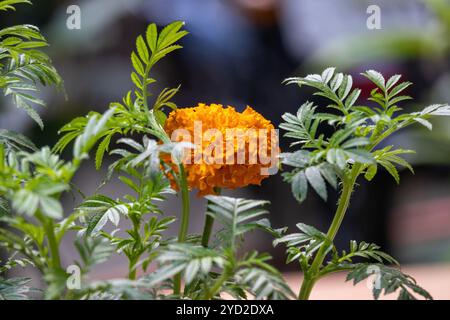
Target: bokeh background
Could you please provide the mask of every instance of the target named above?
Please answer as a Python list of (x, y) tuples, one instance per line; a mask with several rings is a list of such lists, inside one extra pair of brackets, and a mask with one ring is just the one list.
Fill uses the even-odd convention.
[[(402, 105), (409, 112), (433, 103), (448, 103), (450, 99), (450, 1), (442, 0), (188, 0), (34, 0), (34, 6), (19, 6), (18, 12), (1, 15), (0, 26), (22, 23), (38, 25), (51, 43), (48, 52), (65, 81), (66, 95), (48, 88), (43, 91), (42, 98), (48, 102), (48, 108), (40, 111), (46, 125), (42, 132), (23, 111), (18, 111), (8, 100), (0, 99), (0, 127), (18, 131), (30, 136), (37, 145), (53, 145), (58, 139), (57, 131), (66, 122), (91, 110), (105, 111), (110, 102), (118, 101), (132, 86), (129, 76), (131, 69), (129, 58), (135, 40), (151, 21), (162, 26), (174, 20), (184, 20), (190, 34), (182, 40), (183, 49), (163, 60), (153, 74), (161, 87), (181, 85), (181, 90), (174, 100), (180, 106), (194, 106), (199, 102), (232, 105), (241, 110), (248, 104), (278, 125), (284, 112), (295, 112), (302, 103), (311, 98), (311, 91), (281, 84), (286, 77), (318, 73), (327, 66), (336, 66), (340, 71), (352, 74), (356, 86), (363, 89), (363, 99), (373, 87), (359, 73), (373, 68), (388, 76), (399, 73), (414, 84), (408, 92), (416, 100)], [(361, 180), (352, 200), (352, 204), (337, 240), (337, 246), (344, 248), (350, 239), (374, 242), (406, 264), (450, 262), (450, 119), (442, 119), (434, 123), (433, 133), (419, 126), (399, 133), (387, 142), (418, 151), (408, 159), (415, 165), (415, 175), (401, 171), (401, 185), (397, 186), (387, 173), (380, 172), (370, 185)], [(289, 226), (293, 231), (297, 222), (311, 224), (322, 230), (327, 229), (335, 209), (337, 194), (331, 190), (332, 195), (326, 204), (312, 192), (301, 206), (291, 196), (290, 187), (277, 175), (265, 180), (262, 186), (224, 193), (246, 197), (271, 200), (270, 219), (275, 227)], [(245, 247), (272, 252), (274, 264), (287, 271), (297, 269), (296, 265), (285, 265), (284, 249), (272, 247), (270, 237), (255, 233), (245, 241)], [(74, 182), (85, 195), (94, 192), (100, 183), (104, 170), (96, 171), (92, 164), (85, 163)], [(114, 258), (95, 273), (99, 278), (118, 277), (125, 273), (126, 263), (120, 258)], [(205, 203), (192, 193), (193, 215), (190, 231), (201, 232)], [(72, 3), (81, 7), (81, 30), (71, 30), (66, 27), (67, 9)], [(376, 4), (381, 8), (381, 30), (368, 30), (366, 23), (368, 6)], [(68, 265), (76, 258), (71, 239), (67, 239), (63, 244), (62, 260)], [(117, 197), (125, 192), (120, 184), (112, 183), (103, 188), (104, 193)], [(174, 197), (164, 205), (168, 214), (177, 215), (179, 211), (178, 199)], [(80, 202), (80, 196), (74, 192), (64, 199), (68, 210)], [(280, 147), (287, 148), (289, 144), (285, 140)]]

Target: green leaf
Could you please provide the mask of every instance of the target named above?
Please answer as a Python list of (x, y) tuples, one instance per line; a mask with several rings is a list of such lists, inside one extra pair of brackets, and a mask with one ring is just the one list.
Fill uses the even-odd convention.
[(410, 82), (403, 82), (396, 86), (389, 92), (388, 97), (391, 98), (392, 98), (397, 95), (402, 91), (409, 87), (409, 86), (413, 84)]
[(432, 129), (432, 124), (428, 121), (422, 118), (419, 118), (417, 117), (412, 119), (414, 120), (425, 127), (429, 130), (431, 131)]
[(392, 163), (388, 162), (389, 161), (378, 160), (378, 163), (383, 166), (394, 179), (398, 185), (400, 182), (400, 177), (396, 168)]
[(374, 70), (369, 70), (364, 73), (361, 74), (371, 81), (384, 91), (386, 90), (385, 80), (381, 73), (378, 72)]
[(368, 145), (370, 142), (370, 140), (366, 138), (358, 137), (360, 138), (355, 138), (348, 140), (341, 145), (342, 148), (346, 149), (364, 146)]
[(133, 50), (131, 57), (132, 64), (137, 73), (143, 77), (145, 77), (145, 70), (143, 65), (139, 58)]
[(364, 176), (367, 179), (365, 180), (371, 181), (375, 176), (377, 172), (377, 165), (375, 164), (369, 166)]
[(95, 234), (102, 230), (108, 221), (110, 221), (116, 226), (118, 226), (120, 219), (120, 215), (128, 215), (129, 208), (127, 204), (115, 201), (112, 199), (103, 195), (96, 195), (86, 199), (77, 209), (79, 211), (84, 212), (89, 214), (88, 222), (87, 224), (85, 233), (88, 235)]
[(202, 246), (185, 243), (169, 244), (156, 259), (162, 266), (147, 278), (148, 284), (152, 286), (172, 277), (176, 274), (183, 272), (186, 284), (190, 284), (196, 277), (203, 277), (207, 275), (213, 267), (217, 267), (222, 268), (225, 262), (223, 258), (215, 251)]
[(158, 34), (156, 24), (153, 23), (149, 25), (146, 32), (146, 39), (149, 46), (151, 52), (154, 53), (156, 49), (157, 44), (157, 40)]
[(75, 246), (78, 252), (81, 259), (81, 263), (77, 263), (83, 267), (83, 271), (86, 273), (95, 265), (100, 264), (107, 261), (113, 252), (114, 248), (107, 239), (99, 237), (84, 237), (75, 240)]
[(161, 49), (164, 49), (170, 46), (179, 40), (183, 37), (189, 33), (186, 31), (178, 31), (185, 25), (185, 21), (175, 21), (165, 27), (160, 33), (157, 44), (159, 50), (157, 51), (161, 52)]
[(338, 91), (338, 95), (341, 100), (343, 100), (347, 97), (351, 90), (353, 85), (353, 80), (351, 76), (352, 75), (345, 75), (343, 81), (343, 82)]
[(140, 79), (138, 75), (134, 72), (132, 72), (131, 75), (132, 82), (136, 85), (137, 88), (141, 89), (143, 88), (143, 84)]
[(294, 196), (299, 202), (303, 202), (306, 199), (308, 187), (307, 183), (307, 179), (304, 171), (301, 171), (294, 175), (292, 179), (291, 185), (291, 189)]
[(332, 166), (328, 164), (325, 163), (317, 167), (319, 168), (321, 174), (330, 185), (335, 189), (337, 189), (338, 180), (337, 173), (335, 167)]
[(4, 129), (0, 129), (0, 142), (17, 150), (21, 150), (23, 147), (32, 151), (36, 151), (37, 149), (33, 142), (23, 135), (22, 134), (11, 131)]
[(105, 151), (107, 151), (109, 147), (110, 142), (113, 134), (108, 134), (102, 141), (99, 145), (96, 152), (95, 161), (95, 165), (97, 170), (99, 170), (102, 164), (103, 159)]
[(330, 67), (326, 69), (322, 72), (321, 78), (323, 83), (326, 84), (330, 81), (334, 74), (335, 70), (335, 68), (334, 67)]
[(171, 52), (182, 48), (182, 46), (178, 45), (171, 45), (173, 46), (169, 46), (163, 49), (158, 51), (157, 53), (153, 55), (152, 60), (153, 64), (157, 62)]
[(281, 243), (285, 243), (287, 248), (288, 257), (287, 262), (300, 261), (301, 268), (305, 273), (309, 268), (309, 262), (312, 258), (314, 254), (322, 245), (326, 246), (326, 252), (329, 252), (333, 247), (332, 243), (325, 234), (313, 227), (302, 223), (296, 225), (301, 232), (299, 233), (294, 233), (283, 236), (273, 241), (273, 245), (276, 246)]
[(356, 162), (363, 163), (375, 163), (375, 160), (373, 156), (370, 152), (364, 150), (358, 149), (352, 149), (348, 150), (345, 150), (346, 155), (350, 158)]
[(9, 205), (7, 200), (2, 197), (0, 197), (0, 218), (4, 216), (9, 215), (10, 211)]
[(144, 63), (148, 63), (149, 59), (149, 54), (146, 43), (145, 42), (142, 36), (141, 35), (137, 37), (136, 43), (136, 47), (140, 58)]
[(236, 274), (237, 282), (245, 286), (248, 286), (249, 290), (254, 296), (257, 301), (266, 298), (272, 300), (283, 300), (292, 299), (296, 297), (295, 293), (290, 288), (288, 284), (284, 280), (281, 274), (277, 272), (270, 272), (261, 268), (246, 268), (240, 271)]
[(63, 217), (63, 209), (59, 201), (51, 197), (47, 196), (41, 196), (39, 199), (40, 203), (40, 207), (43, 213), (47, 216), (55, 219), (59, 219)]
[(288, 132), (283, 136), (298, 140), (290, 145), (300, 144), (298, 143), (307, 144), (312, 143), (317, 139), (315, 139), (317, 128), (320, 122), (320, 119), (314, 119), (314, 112), (316, 108), (311, 102), (306, 102), (299, 108), (296, 115), (288, 113), (283, 114), (282, 117), (285, 122), (281, 123), (279, 127)]
[(345, 107), (347, 110), (351, 108), (355, 103), (359, 97), (361, 90), (359, 89), (354, 89), (350, 94), (345, 101)]
[[(0, 300), (29, 300), (28, 294), (36, 290), (31, 289), (28, 285), (32, 279), (26, 278), (18, 278), (4, 279), (0, 277)], [(2, 8), (2, 4), (0, 1), (0, 11)]]
[(401, 76), (401, 75), (396, 74), (396, 75), (391, 76), (386, 83), (386, 89), (388, 90), (393, 86), (400, 80)]
[(330, 84), (330, 87), (332, 91), (336, 91), (341, 85), (344, 79), (344, 75), (341, 73), (337, 73), (332, 80)]
[(420, 115), (429, 115), (446, 116), (450, 116), (450, 105), (446, 104), (433, 104), (435, 105), (431, 105), (423, 109), (420, 113)]
[(321, 174), (319, 169), (316, 167), (307, 167), (305, 171), (306, 178), (313, 188), (319, 195), (322, 199), (326, 201), (327, 199), (327, 191), (325, 182)]
[(260, 228), (260, 226), (254, 220), (269, 212), (263, 208), (270, 202), (267, 201), (251, 200), (221, 196), (214, 196), (210, 195), (205, 197), (208, 201), (208, 209), (207, 213), (222, 223), (225, 228), (216, 235), (223, 241), (221, 245), (228, 246), (234, 246), (236, 242), (236, 238), (250, 231)]
[(424, 289), (417, 285), (415, 280), (410, 276), (402, 273), (399, 269), (382, 265), (383, 264), (365, 264), (361, 263), (352, 266), (352, 271), (347, 276), (347, 281), (353, 280), (353, 283), (356, 284), (366, 279), (372, 275), (376, 275), (372, 281), (373, 283), (373, 295), (375, 299), (379, 298), (382, 293), (387, 294), (395, 292), (399, 292), (398, 298), (404, 300), (414, 300), (417, 298), (413, 293), (422, 297), (428, 300), (432, 300), (431, 295)]

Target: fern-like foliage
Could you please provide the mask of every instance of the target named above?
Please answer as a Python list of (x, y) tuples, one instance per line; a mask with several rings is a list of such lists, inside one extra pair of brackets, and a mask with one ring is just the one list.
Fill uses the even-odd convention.
[(290, 289), (279, 272), (268, 263), (270, 256), (253, 251), (242, 256), (238, 255), (236, 250), (244, 234), (255, 229), (261, 229), (274, 234), (279, 234), (280, 230), (272, 230), (266, 219), (260, 217), (268, 212), (263, 208), (268, 202), (220, 196), (207, 196), (208, 202), (208, 214), (221, 224), (222, 228), (216, 235), (219, 244), (212, 248), (207, 248), (195, 243), (185, 243), (169, 244), (165, 246), (155, 260), (161, 265), (155, 273), (146, 278), (149, 284), (154, 286), (169, 279), (175, 275), (182, 273), (186, 283), (184, 294), (197, 299), (203, 299), (220, 298), (222, 293), (227, 293), (238, 299), (244, 298), (250, 293), (258, 299), (287, 299), (295, 296)]
[(208, 209), (207, 214), (211, 216), (221, 223), (224, 227), (216, 236), (221, 239), (224, 246), (236, 247), (236, 240), (246, 233), (257, 228), (264, 227), (266, 220), (260, 218), (269, 212), (263, 208), (270, 202), (259, 200), (251, 200), (221, 196), (207, 196), (208, 204)]
[[(389, 294), (395, 292), (399, 293), (398, 299), (415, 299), (411, 291), (416, 293), (427, 299), (432, 299), (427, 291), (419, 286), (413, 278), (401, 272), (398, 261), (385, 252), (381, 251), (378, 245), (371, 243), (351, 241), (349, 250), (338, 251), (331, 240), (326, 235), (315, 228), (304, 224), (296, 224), (301, 233), (294, 233), (282, 236), (274, 241), (275, 246), (281, 243), (285, 244), (287, 248), (287, 263), (294, 262), (298, 262), (306, 277), (312, 277), (316, 280), (329, 274), (344, 271), (348, 271), (347, 281), (352, 280), (356, 284), (374, 274), (376, 278), (373, 279), (373, 294), (375, 299), (378, 299), (381, 294)], [(317, 273), (311, 275), (311, 264), (316, 253), (323, 247), (326, 254), (330, 254), (331, 258), (326, 264), (321, 265)], [(363, 259), (367, 261), (363, 263), (355, 261), (357, 259)], [(383, 265), (385, 263), (394, 265), (397, 267), (391, 267)]]
[[(420, 112), (402, 113), (398, 104), (411, 98), (400, 94), (412, 84), (408, 82), (400, 82), (400, 75), (395, 75), (386, 80), (380, 73), (373, 70), (366, 71), (362, 75), (368, 78), (376, 87), (371, 93), (369, 100), (377, 104), (373, 106), (363, 106), (356, 103), (362, 90), (353, 87), (352, 76), (336, 72), (335, 68), (328, 68), (320, 74), (309, 75), (305, 77), (286, 79), (286, 83), (312, 87), (317, 90), (314, 94), (325, 98), (331, 102), (326, 107), (335, 111), (317, 112), (319, 107), (310, 102), (303, 103), (296, 115), (287, 113), (282, 116), (284, 121), (279, 127), (287, 131), (284, 136), (294, 139), (292, 146), (300, 146), (300, 150), (282, 154), (282, 163), (288, 166), (294, 167), (293, 171), (284, 174), (286, 181), (291, 183), (293, 193), (296, 199), (301, 202), (305, 199), (309, 184), (323, 199), (327, 199), (327, 182), (336, 189), (337, 180), (345, 179), (354, 164), (360, 164), (368, 180), (374, 177), (379, 166), (384, 167), (399, 183), (398, 165), (412, 170), (411, 166), (398, 155), (412, 153), (408, 150), (394, 149), (392, 145), (382, 150), (375, 149), (387, 136), (413, 123), (419, 123), (431, 129), (431, 124), (427, 119), (433, 116), (450, 116), (450, 105), (431, 105)], [(333, 131), (331, 135), (320, 133), (321, 125), (330, 125)]]
[(355, 285), (373, 275), (372, 284), (372, 291), (374, 299), (378, 299), (381, 294), (390, 294), (398, 291), (398, 300), (416, 300), (418, 295), (427, 300), (432, 300), (431, 295), (423, 288), (417, 285), (416, 281), (410, 276), (403, 273), (398, 269), (379, 264), (364, 264), (363, 263), (354, 265), (352, 269), (347, 276), (347, 282), (352, 280)]
[(28, 0), (1, 0), (0, 3), (0, 11), (15, 10), (15, 6), (13, 5), (20, 4), (30, 4), (32, 3)]
[[(136, 50), (132, 52), (131, 59), (133, 70), (131, 77), (135, 89), (127, 93), (121, 102), (110, 103), (110, 109), (114, 109), (114, 114), (108, 124), (108, 130), (103, 133), (102, 139), (96, 151), (96, 167), (100, 169), (105, 153), (109, 150), (112, 137), (117, 134), (124, 136), (135, 133), (148, 134), (166, 143), (171, 142), (162, 128), (165, 120), (164, 108), (175, 109), (176, 105), (171, 101), (179, 88), (163, 89), (151, 106), (148, 100), (150, 95), (149, 86), (157, 81), (149, 75), (155, 64), (168, 54), (183, 47), (176, 43), (186, 35), (186, 31), (180, 30), (185, 23), (177, 21), (170, 24), (159, 33), (155, 24), (149, 25), (146, 34), (138, 37), (136, 41)], [(91, 113), (84, 117), (78, 117), (59, 130), (63, 135), (53, 149), (59, 153), (74, 139), (82, 132), (89, 118), (96, 114)]]
[[(83, 160), (96, 142), (112, 112), (108, 112), (100, 117), (92, 117), (82, 133), (76, 140), (73, 152), (73, 159), (66, 161), (62, 160), (47, 147), (37, 149), (26, 139), (19, 135), (8, 132), (2, 132), (3, 138), (8, 140), (8, 152), (2, 152), (6, 149), (1, 144), (0, 161), (0, 193), (2, 208), (1, 222), (8, 226), (0, 228), (0, 246), (8, 250), (11, 254), (10, 258), (5, 265), (8, 269), (25, 263), (33, 265), (43, 273), (48, 285), (45, 296), (49, 298), (61, 297), (66, 289), (66, 284), (67, 275), (58, 261), (57, 250), (62, 239), (67, 232), (75, 229), (74, 221), (80, 216), (76, 213), (63, 220), (64, 214), (60, 199), (61, 194), (71, 188), (70, 181)], [(31, 149), (25, 152), (25, 148)], [(12, 258), (17, 255), (16, 259)]]
[(4, 279), (0, 277), (0, 300), (29, 300), (30, 298), (28, 295), (33, 292), (37, 292), (37, 290), (33, 289), (28, 285), (31, 279), (27, 278), (18, 278)]
[(323, 245), (327, 246), (327, 252), (333, 249), (333, 245), (326, 235), (313, 227), (302, 223), (296, 225), (301, 232), (286, 235), (274, 240), (274, 247), (281, 243), (286, 244), (288, 257), (287, 258), (287, 263), (298, 261), (303, 271), (307, 272), (310, 266), (310, 262), (314, 254)]
[(186, 284), (189, 285), (196, 277), (206, 277), (214, 266), (222, 268), (226, 262), (222, 256), (214, 250), (202, 247), (202, 246), (185, 243), (181, 243), (177, 244), (171, 244), (158, 256), (157, 261), (164, 265), (148, 279), (150, 286), (170, 278), (182, 271), (183, 271)]
[(255, 298), (257, 301), (265, 298), (272, 300), (286, 300), (294, 298), (295, 295), (279, 273), (273, 270), (269, 271), (261, 268), (246, 268), (236, 273), (236, 281), (249, 291)]
[(79, 254), (81, 261), (77, 263), (82, 269), (83, 273), (87, 274), (91, 268), (95, 265), (100, 264), (108, 260), (114, 250), (109, 241), (103, 238), (99, 237), (83, 237), (75, 241), (75, 246)]
[[(17, 107), (25, 110), (32, 119), (38, 123), (41, 128), (43, 128), (43, 123), (41, 118), (34, 108), (36, 106), (45, 106), (45, 102), (40, 99), (36, 95), (39, 90), (39, 85), (44, 86), (49, 86), (54, 85), (59, 88), (62, 88), (62, 79), (52, 64), (50, 58), (41, 50), (49, 44), (36, 26), (29, 25), (18, 25), (9, 27), (0, 30), (0, 89), (2, 89), (5, 96), (10, 96)], [(32, 3), (28, 1), (20, 1), (2, 0), (0, 3), (0, 10), (14, 9), (13, 5), (21, 3)]]

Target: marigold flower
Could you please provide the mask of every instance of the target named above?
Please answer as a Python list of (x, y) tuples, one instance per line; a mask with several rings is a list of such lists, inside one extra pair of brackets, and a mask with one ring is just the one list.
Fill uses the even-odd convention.
[[(187, 152), (184, 163), (188, 184), (191, 189), (199, 189), (199, 195), (215, 194), (214, 188), (237, 188), (253, 184), (259, 185), (263, 179), (267, 178), (269, 174), (269, 169), (277, 166), (277, 157), (279, 152), (277, 137), (272, 123), (249, 106), (241, 113), (237, 111), (231, 106), (225, 107), (219, 104), (199, 104), (198, 106), (189, 108), (182, 108), (172, 111), (165, 122), (165, 130), (173, 141), (189, 141), (195, 145), (195, 149)], [(176, 188), (173, 177), (169, 175), (172, 185)], [(171, 163), (167, 156), (166, 162)]]

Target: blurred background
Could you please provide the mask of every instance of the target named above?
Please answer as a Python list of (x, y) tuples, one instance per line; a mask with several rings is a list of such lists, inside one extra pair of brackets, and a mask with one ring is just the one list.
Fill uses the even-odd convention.
[[(409, 112), (432, 103), (448, 103), (450, 99), (450, 0), (384, 0), (145, 0), (35, 0), (34, 6), (20, 6), (17, 12), (1, 15), (0, 27), (24, 22), (38, 25), (51, 43), (48, 52), (65, 81), (67, 97), (51, 89), (43, 91), (43, 99), (49, 103), (48, 109), (40, 110), (47, 128), (43, 131), (23, 112), (15, 109), (7, 99), (0, 100), (0, 127), (25, 133), (38, 145), (52, 145), (58, 140), (57, 129), (74, 117), (84, 115), (90, 110), (105, 111), (110, 102), (118, 101), (132, 86), (129, 76), (131, 69), (129, 58), (135, 40), (151, 21), (162, 26), (174, 20), (184, 20), (190, 34), (182, 40), (183, 49), (163, 60), (153, 74), (161, 87), (181, 85), (181, 90), (174, 100), (180, 106), (194, 106), (199, 102), (232, 105), (241, 110), (248, 104), (278, 125), (284, 112), (295, 112), (302, 103), (312, 99), (310, 90), (281, 84), (284, 78), (321, 72), (326, 66), (337, 66), (340, 72), (353, 74), (355, 85), (363, 89), (362, 99), (367, 97), (372, 87), (359, 73), (369, 69), (376, 69), (387, 77), (399, 73), (414, 84), (408, 93), (415, 101), (401, 105)], [(387, 173), (380, 172), (369, 186), (362, 179), (353, 197), (351, 207), (336, 240), (338, 247), (346, 248), (350, 239), (374, 242), (406, 264), (450, 262), (450, 118), (434, 122), (433, 133), (417, 126), (399, 133), (386, 143), (417, 150), (417, 154), (408, 158), (415, 165), (416, 174), (401, 171), (401, 185), (397, 186)], [(274, 227), (288, 226), (294, 232), (296, 223), (303, 222), (326, 231), (336, 208), (337, 194), (331, 190), (332, 195), (326, 204), (312, 192), (305, 203), (299, 205), (291, 195), (290, 188), (278, 175), (266, 179), (261, 186), (225, 193), (244, 197), (271, 200), (270, 218)], [(298, 269), (296, 264), (285, 265), (284, 248), (272, 248), (271, 237), (255, 233), (245, 241), (245, 247), (272, 252), (274, 264), (286, 271)], [(105, 171), (96, 171), (93, 165), (86, 163), (74, 182), (86, 194), (94, 193)], [(99, 278), (118, 277), (125, 274), (126, 264), (121, 258), (115, 258), (96, 271)], [(206, 204), (192, 193), (193, 211), (192, 232), (201, 232)], [(66, 26), (68, 5), (77, 4), (81, 10), (81, 30), (69, 30)], [(381, 29), (370, 30), (366, 23), (370, 15), (366, 9), (371, 5), (378, 5), (381, 13)], [(69, 265), (75, 257), (70, 238), (63, 245), (63, 261)], [(118, 197), (125, 191), (120, 184), (112, 183), (103, 188), (104, 193)], [(179, 211), (178, 201), (175, 197), (165, 204), (168, 215), (177, 215)], [(65, 200), (68, 211), (81, 201), (77, 194), (69, 194)], [(283, 140), (282, 149), (287, 149), (289, 141)]]

